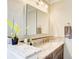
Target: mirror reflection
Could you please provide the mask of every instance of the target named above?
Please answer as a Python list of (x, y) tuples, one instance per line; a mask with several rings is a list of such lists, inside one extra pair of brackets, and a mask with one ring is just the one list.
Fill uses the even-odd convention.
[(27, 31), (27, 35), (31, 35), (36, 34), (36, 9), (31, 6), (27, 5), (26, 7), (28, 8), (26, 8), (27, 10), (26, 14), (27, 12), (26, 16), (27, 20), (26, 18), (27, 22), (26, 20), (27, 24), (26, 22)]
[(48, 14), (45, 13), (29, 5), (26, 5), (26, 10), (27, 10), (26, 14), (26, 18), (27, 22), (26, 20), (27, 24), (26, 22), (27, 32), (26, 30), (27, 34), (27, 35), (31, 35), (40, 34), (48, 34), (48, 29), (49, 31), (48, 26), (49, 25), (48, 22), (49, 24), (48, 18)]

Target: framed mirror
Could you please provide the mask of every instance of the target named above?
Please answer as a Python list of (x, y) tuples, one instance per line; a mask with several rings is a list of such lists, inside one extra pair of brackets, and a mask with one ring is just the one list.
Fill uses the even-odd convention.
[(42, 34), (48, 34), (49, 28), (48, 29), (49, 25), (49, 19), (48, 14), (37, 9), (29, 5), (26, 5), (26, 24), (27, 32), (26, 30), (27, 34), (27, 35), (31, 35)]
[(36, 13), (36, 9), (29, 5), (26, 5), (26, 21), (27, 19), (26, 24), (26, 28), (27, 32), (26, 30), (27, 34), (28, 35), (32, 35), (36, 34), (36, 16), (37, 18)]

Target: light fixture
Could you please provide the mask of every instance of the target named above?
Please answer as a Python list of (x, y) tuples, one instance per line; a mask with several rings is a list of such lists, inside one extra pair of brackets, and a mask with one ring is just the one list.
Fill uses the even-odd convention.
[(48, 5), (46, 4), (41, 0), (33, 0), (35, 1), (37, 5), (45, 6), (45, 8), (48, 8)]
[(40, 4), (43, 5), (44, 4), (43, 1), (40, 1)]

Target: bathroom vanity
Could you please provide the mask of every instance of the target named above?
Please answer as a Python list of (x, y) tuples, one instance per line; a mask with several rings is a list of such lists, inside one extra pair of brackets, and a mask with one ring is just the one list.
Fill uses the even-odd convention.
[(48, 35), (44, 34), (46, 35), (42, 34), (39, 34), (41, 35), (31, 36), (33, 44), (31, 45), (37, 48), (41, 49), (41, 50), (37, 55), (38, 59), (63, 59), (64, 53), (63, 55), (64, 49), (64, 38), (53, 38), (52, 36)]
[(8, 56), (9, 58), (7, 59), (12, 59), (13, 56), (13, 59), (19, 59), (17, 58), (22, 59), (63, 59), (63, 55), (64, 45), (64, 39), (62, 38), (54, 38), (49, 35), (48, 35), (41, 34), (36, 36), (34, 35), (29, 37), (32, 39), (32, 43), (34, 43), (32, 45), (28, 45), (26, 41), (23, 43), (19, 42), (19, 44), (17, 45), (8, 45)]
[[(19, 41), (21, 41), (20, 39), (21, 35), (23, 38), (22, 40), (26, 42), (18, 45), (12, 46), (13, 45), (8, 45), (8, 56), (9, 58), (7, 59), (63, 59), (63, 48), (64, 42), (61, 38), (55, 39), (53, 39), (49, 40), (50, 35), (47, 33), (49, 33), (50, 17), (49, 19), (50, 15), (45, 11), (48, 11), (48, 6), (47, 6), (46, 10), (44, 5), (44, 7), (41, 5), (39, 5), (38, 7), (37, 3), (33, 6), (32, 2), (33, 4), (32, 0), (31, 2), (28, 0), (27, 2), (29, 3), (25, 4), (27, 3), (23, 4), (23, 2), (21, 7), (20, 3), (21, 5), (21, 2), (17, 2), (12, 0), (12, 1), (9, 2), (9, 8), (11, 9), (8, 9), (12, 11), (9, 12), (9, 16), (8, 19), (9, 19), (15, 24), (13, 25), (17, 24), (20, 28), (20, 32), (17, 34), (19, 38)], [(23, 40), (26, 39), (26, 40), (29, 38), (30, 40), (31, 38), (33, 43), (31, 47), (29, 44), (28, 46), (27, 41)], [(14, 33), (13, 29), (9, 28), (8, 33), (9, 36), (13, 31)], [(12, 8), (14, 7), (16, 6), (16, 8)], [(37, 6), (35, 6), (36, 4)], [(26, 37), (23, 37), (24, 36)]]
[(63, 59), (64, 46), (64, 42), (62, 41), (53, 41), (55, 42), (51, 41), (52, 42), (49, 42), (45, 44), (42, 46), (39, 47), (42, 49), (42, 53), (41, 51), (38, 55), (39, 59)]

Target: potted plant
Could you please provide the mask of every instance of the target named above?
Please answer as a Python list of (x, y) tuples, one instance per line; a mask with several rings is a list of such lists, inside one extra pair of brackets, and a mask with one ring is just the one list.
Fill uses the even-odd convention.
[(12, 45), (14, 45), (18, 44), (18, 40), (19, 40), (16, 34), (16, 32), (13, 37), (12, 35)]
[(14, 19), (13, 22), (9, 20), (7, 21), (10, 28), (11, 26), (12, 29), (11, 38), (12, 38), (11, 42), (12, 40), (12, 45), (14, 45), (18, 44), (18, 40), (19, 40), (17, 36), (17, 34), (20, 30), (19, 26), (16, 24), (14, 26)]

